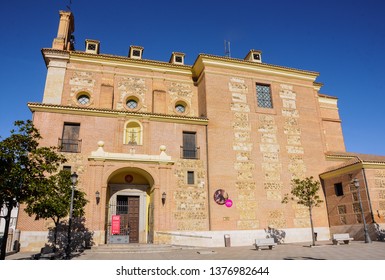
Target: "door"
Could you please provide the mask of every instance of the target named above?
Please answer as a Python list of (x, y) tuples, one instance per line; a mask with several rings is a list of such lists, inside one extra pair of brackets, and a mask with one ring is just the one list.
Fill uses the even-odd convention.
[(140, 201), (139, 200), (139, 196), (128, 196), (128, 226), (130, 243), (138, 243), (139, 241), (139, 205)]
[(140, 201), (140, 197), (136, 196), (118, 195), (116, 198), (116, 205), (114, 204), (109, 205), (109, 211), (110, 215), (108, 220), (107, 229), (107, 237), (108, 243), (139, 243), (139, 231)]

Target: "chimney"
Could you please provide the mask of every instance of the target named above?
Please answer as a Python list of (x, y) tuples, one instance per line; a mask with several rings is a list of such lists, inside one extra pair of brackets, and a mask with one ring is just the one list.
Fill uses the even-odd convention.
[(72, 13), (68, 11), (60, 11), (59, 14), (60, 14), (60, 18), (57, 36), (53, 41), (52, 47), (53, 49), (64, 50), (74, 50), (74, 38), (72, 34), (73, 33), (75, 29), (74, 22), (74, 18)]

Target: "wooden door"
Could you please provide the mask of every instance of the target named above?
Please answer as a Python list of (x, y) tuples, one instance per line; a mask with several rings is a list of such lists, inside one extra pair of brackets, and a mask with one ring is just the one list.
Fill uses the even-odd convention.
[(139, 208), (140, 203), (139, 196), (128, 196), (128, 218), (129, 238), (129, 242), (132, 243), (138, 243), (139, 241)]

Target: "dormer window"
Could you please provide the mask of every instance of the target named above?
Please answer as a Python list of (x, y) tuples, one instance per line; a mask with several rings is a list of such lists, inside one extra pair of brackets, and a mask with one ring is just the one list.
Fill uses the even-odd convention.
[(257, 62), (261, 63), (262, 61), (262, 52), (258, 50), (250, 50), (246, 57), (245, 56), (245, 60), (253, 62)]
[(89, 45), (88, 43), (87, 50), (95, 51), (96, 49), (96, 44), (90, 43)]
[(129, 55), (130, 58), (138, 59), (142, 59), (143, 52), (144, 48), (139, 46), (130, 46)]
[(85, 41), (86, 49), (86, 53), (99, 54), (100, 42), (96, 40), (92, 40), (88, 39)]
[(169, 61), (171, 63), (180, 65), (184, 65), (184, 58), (185, 54), (183, 53), (177, 52), (173, 52)]

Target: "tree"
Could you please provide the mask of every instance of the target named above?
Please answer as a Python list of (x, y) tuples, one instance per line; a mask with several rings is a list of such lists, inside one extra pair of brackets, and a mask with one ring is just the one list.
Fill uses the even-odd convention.
[(297, 204), (303, 205), (307, 207), (309, 212), (311, 228), (312, 238), (312, 245), (315, 246), (315, 242), (314, 229), (312, 215), (312, 209), (319, 206), (323, 202), (320, 198), (318, 194), (320, 187), (320, 182), (315, 180), (312, 176), (304, 179), (294, 179), (291, 181), (292, 189), (290, 194), (285, 194), (284, 199), (283, 197), (282, 203), (288, 203), (289, 200), (296, 201)]
[[(72, 190), (71, 173), (66, 170), (61, 170), (60, 172), (50, 177), (46, 185), (41, 190), (39, 197), (31, 197), (26, 200), (26, 206), (25, 210), (30, 216), (35, 215), (36, 219), (52, 219), (55, 225), (54, 232), (53, 247), (56, 252), (57, 238), (57, 233), (61, 220), (69, 215), (71, 194)], [(84, 207), (87, 203), (85, 192), (77, 189), (74, 190), (73, 211), (73, 217), (80, 217), (84, 215)]]
[(58, 167), (65, 162), (65, 158), (57, 152), (56, 147), (39, 147), (39, 142), (41, 136), (30, 120), (25, 121), (15, 121), (16, 130), (11, 130), (11, 135), (0, 142), (0, 205), (6, 209), (6, 214), (0, 218), (5, 219), (5, 233), (1, 245), (0, 259), (5, 260), (6, 246), (12, 209), (29, 198), (33, 197), (38, 198), (42, 190), (49, 181), (49, 175), (57, 171)]

